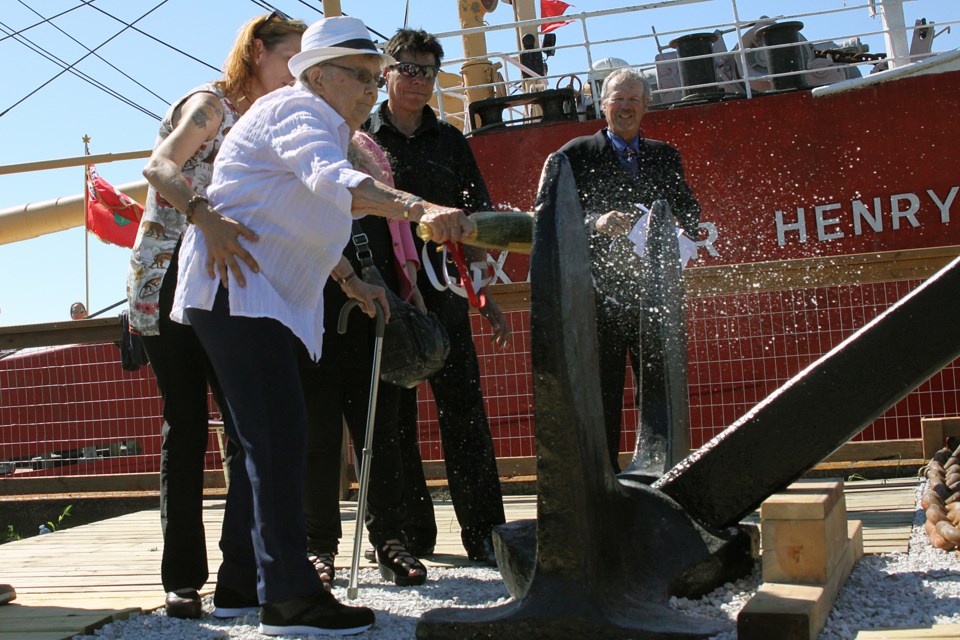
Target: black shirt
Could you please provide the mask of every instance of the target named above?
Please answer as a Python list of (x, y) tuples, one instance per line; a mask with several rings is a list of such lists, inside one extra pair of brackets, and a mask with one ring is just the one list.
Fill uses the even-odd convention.
[[(424, 106), (421, 126), (409, 137), (399, 131), (391, 121), (387, 102), (383, 102), (363, 127), (386, 152), (389, 158), (396, 188), (417, 195), (432, 203), (460, 208), (468, 212), (493, 209), (491, 199), (471, 149), (464, 135), (454, 126), (437, 118), (430, 106)], [(449, 292), (439, 298), (421, 270), (418, 285), (428, 307), (438, 312), (444, 324), (466, 317), (467, 301)], [(440, 274), (440, 256), (431, 242), (427, 252), (437, 274)], [(413, 233), (417, 248), (422, 253), (423, 241)]]

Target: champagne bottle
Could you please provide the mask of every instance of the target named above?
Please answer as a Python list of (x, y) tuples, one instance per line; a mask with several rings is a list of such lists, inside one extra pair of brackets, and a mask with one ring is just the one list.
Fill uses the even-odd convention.
[[(468, 237), (462, 238), (461, 243), (486, 249), (503, 250), (525, 254), (531, 252), (535, 217), (532, 212), (512, 211), (481, 211), (468, 215), (475, 224), (475, 231)], [(420, 222), (417, 229), (417, 235), (425, 241), (433, 240), (430, 226)]]

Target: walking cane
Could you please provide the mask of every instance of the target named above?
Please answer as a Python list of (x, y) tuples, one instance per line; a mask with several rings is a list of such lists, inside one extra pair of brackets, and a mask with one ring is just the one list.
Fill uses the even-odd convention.
[[(373, 365), (371, 377), (367, 416), (367, 420), (359, 479), (359, 492), (354, 543), (352, 556), (350, 577), (347, 592), (348, 599), (355, 599), (358, 594), (358, 574), (367, 501), (367, 494), (371, 471), (374, 425), (379, 382), (384, 330), (384, 313), (379, 303), (374, 302), (376, 310), (376, 329), (374, 346)], [(341, 309), (338, 321), (338, 332), (343, 335), (346, 331), (349, 312), (360, 303), (351, 299)]]

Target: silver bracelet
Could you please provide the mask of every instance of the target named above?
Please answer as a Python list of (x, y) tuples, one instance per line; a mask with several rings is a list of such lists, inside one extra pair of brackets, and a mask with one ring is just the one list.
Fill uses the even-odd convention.
[(423, 201), (423, 198), (417, 196), (413, 196), (404, 202), (402, 213), (402, 217), (406, 220), (410, 220), (410, 212), (413, 206), (418, 203)]

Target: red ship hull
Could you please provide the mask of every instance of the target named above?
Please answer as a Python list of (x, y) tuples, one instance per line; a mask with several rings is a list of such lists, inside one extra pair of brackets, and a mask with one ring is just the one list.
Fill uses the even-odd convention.
[[(643, 135), (668, 142), (680, 150), (688, 180), (700, 202), (709, 235), (690, 268), (960, 245), (960, 177), (956, 155), (960, 142), (960, 71), (898, 80), (817, 99), (805, 91), (651, 111), (644, 119)], [(809, 287), (688, 298), (687, 306), (690, 368), (691, 443), (700, 446), (764, 397), (917, 285), (917, 281), (821, 286), (813, 279)], [(156, 471), (160, 439), (159, 399), (151, 374), (145, 369), (133, 374), (122, 371), (113, 345), (71, 347), (0, 359), (0, 462), (137, 440), (124, 458), (91, 460), (67, 473)], [(513, 351), (495, 354), (480, 318), (473, 320), (497, 457), (535, 456), (528, 312), (509, 313), (514, 332)], [(602, 120), (518, 127), (471, 137), (471, 144), (495, 202), (525, 210), (533, 206), (540, 169), (547, 155), (575, 136), (595, 133)], [(921, 416), (957, 415), (960, 410), (960, 384), (955, 361), (860, 434), (866, 440), (919, 438)], [(421, 440), (425, 461), (443, 458), (433, 407), (426, 387), (421, 391)], [(631, 392), (627, 393), (622, 450), (632, 449), (636, 415)], [(514, 282), (526, 279), (526, 257), (512, 255), (505, 269)], [(28, 471), (20, 464), (21, 472), (63, 475), (64, 468)], [(212, 453), (207, 467), (217, 465)]]

